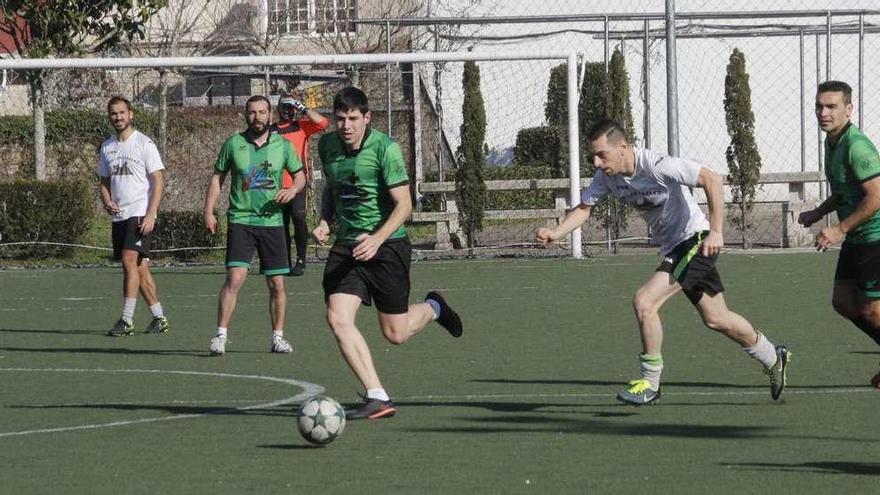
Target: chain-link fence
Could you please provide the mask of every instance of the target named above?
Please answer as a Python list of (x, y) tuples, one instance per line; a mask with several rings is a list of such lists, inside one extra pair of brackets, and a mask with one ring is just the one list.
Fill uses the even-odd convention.
[[(400, 142), (410, 163), (418, 211), (409, 230), (425, 256), (480, 252), (489, 255), (566, 255), (567, 247), (546, 250), (533, 244), (535, 228), (555, 222), (568, 203), (567, 135), (548, 134), (548, 98), (553, 98), (551, 73), (563, 60), (477, 61), (486, 113), (486, 165), (484, 177), (490, 184), (486, 218), (472, 250), (462, 249), (453, 185), (462, 128), (463, 63), (323, 64), (239, 67), (180, 67), (163, 71), (144, 69), (46, 71), (47, 176), (54, 180), (78, 175), (93, 177), (97, 145), (111, 132), (102, 108), (111, 94), (125, 94), (137, 104), (136, 125), (162, 141), (169, 177), (164, 209), (199, 211), (213, 161), (224, 138), (243, 129), (243, 103), (251, 94), (277, 95), (289, 89), (329, 116), (331, 96), (342, 86), (354, 82), (367, 90), (374, 113), (372, 125)], [(855, 121), (870, 137), (880, 133), (880, 105), (871, 97), (880, 90), (880, 14), (869, 1), (804, 2), (793, 12), (788, 1), (759, 2), (676, 1), (678, 152), (725, 174), (728, 137), (724, 114), (724, 82), (731, 53), (736, 48), (745, 55), (755, 122), (755, 134), (766, 183), (759, 189), (749, 227), (742, 235), (731, 223), (726, 230), (729, 245), (792, 246), (806, 237), (791, 222), (797, 210), (821, 200), (822, 140), (812, 109), (816, 83), (828, 79), (844, 79), (854, 87)], [(582, 69), (591, 63), (607, 64), (615, 49), (624, 54), (637, 144), (667, 151), (668, 133), (665, 2), (654, 0), (618, 6), (587, 6), (575, 1), (521, 2), (469, 2), (466, 10), (452, 2), (428, 2), (426, 11), (409, 11), (402, 18), (362, 19), (361, 24), (388, 36), (378, 36), (378, 52), (468, 51), (506, 54), (580, 52)], [(0, 181), (33, 176), (35, 148), (28, 88), (22, 72), (4, 71), (0, 102)], [(589, 250), (650, 246), (650, 234), (641, 219), (628, 218), (625, 229), (616, 233), (596, 221), (583, 229), (583, 239)], [(530, 141), (551, 138), (550, 148), (562, 150), (553, 160), (528, 154)], [(164, 92), (169, 106), (167, 122), (161, 127), (159, 106)], [(320, 170), (312, 138), (310, 160)], [(320, 188), (313, 187), (312, 211)], [(511, 214), (519, 209), (533, 214)]]

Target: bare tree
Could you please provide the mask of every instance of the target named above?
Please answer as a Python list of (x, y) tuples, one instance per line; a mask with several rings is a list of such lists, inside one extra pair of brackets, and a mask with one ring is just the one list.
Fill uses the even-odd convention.
[[(170, 0), (168, 5), (152, 17), (147, 27), (143, 41), (129, 46), (129, 51), (136, 55), (147, 57), (199, 56), (220, 55), (232, 53), (247, 53), (256, 29), (257, 11), (250, 3), (239, 0)], [(168, 96), (172, 75), (184, 76), (188, 73), (186, 68), (162, 68), (149, 69), (158, 73), (158, 115), (157, 146), (164, 157), (166, 152), (168, 135)]]

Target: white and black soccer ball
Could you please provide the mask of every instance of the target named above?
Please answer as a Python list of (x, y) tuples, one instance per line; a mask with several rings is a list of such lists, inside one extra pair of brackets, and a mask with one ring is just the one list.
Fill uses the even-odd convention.
[(297, 427), (303, 438), (316, 445), (326, 445), (338, 438), (344, 430), (346, 421), (344, 408), (335, 399), (325, 396), (316, 396), (310, 398), (303, 403), (297, 414)]

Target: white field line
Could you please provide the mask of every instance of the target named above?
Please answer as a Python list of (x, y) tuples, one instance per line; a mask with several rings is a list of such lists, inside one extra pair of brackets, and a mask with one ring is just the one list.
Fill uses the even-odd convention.
[[(270, 408), (283, 405), (300, 402), (307, 398), (324, 392), (324, 387), (304, 381), (260, 375), (250, 375), (226, 373), (187, 371), (136, 369), (106, 369), (98, 368), (90, 369), (68, 368), (0, 368), (0, 372), (36, 372), (53, 373), (57, 372), (114, 373), (135, 373), (204, 376), (272, 381), (302, 388), (302, 392), (294, 396), (269, 402), (265, 402), (233, 408), (234, 411), (244, 411)], [(95, 429), (142, 424), (165, 421), (196, 418), (212, 414), (210, 411), (205, 413), (176, 415), (164, 417), (116, 421), (107, 423), (91, 424), (10, 432), (0, 432), (0, 438), (25, 435)]]

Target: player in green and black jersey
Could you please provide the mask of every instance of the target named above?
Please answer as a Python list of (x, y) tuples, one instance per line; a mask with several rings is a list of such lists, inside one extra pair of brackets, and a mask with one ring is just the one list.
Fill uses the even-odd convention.
[(454, 336), (459, 337), (462, 332), (462, 321), (437, 292), (429, 292), (422, 303), (409, 305), (411, 246), (403, 226), (412, 209), (408, 174), (400, 147), (388, 136), (369, 127), (371, 116), (366, 95), (356, 87), (342, 89), (336, 96), (333, 107), (336, 132), (323, 135), (318, 145), (325, 181), (320, 222), (312, 233), (322, 245), (330, 236), (330, 223), (335, 219), (337, 227), (335, 242), (329, 253), (323, 279), (328, 321), (336, 337), (341, 353), (365, 389), (363, 406), (346, 413), (349, 419), (377, 419), (394, 416), (396, 409), (378, 377), (369, 348), (355, 323), (358, 306), (375, 304), (382, 333), (391, 343), (402, 344), (419, 332), (432, 320), (436, 320)]
[[(289, 273), (288, 250), (283, 224), (282, 205), (292, 200), (305, 186), (303, 167), (290, 141), (268, 129), (271, 112), (270, 102), (264, 96), (253, 96), (246, 104), (247, 130), (229, 137), (221, 148), (206, 195), (204, 213), (205, 226), (212, 233), (216, 233), (217, 227), (214, 208), (219, 197), (222, 183), (227, 175), (231, 176), (229, 199), (226, 262), (227, 276), (219, 296), (217, 329), (209, 348), (212, 355), (223, 355), (226, 350), (228, 326), (235, 308), (238, 292), (246, 279), (250, 263), (255, 251), (259, 255), (261, 273), (265, 275), (270, 294), (270, 316), (272, 328), (270, 352), (289, 353), (293, 349), (283, 337), (286, 297), (283, 275)], [(283, 187), (282, 178), (285, 170), (295, 177), (290, 187)]]
[[(817, 250), (824, 250), (843, 241), (836, 270), (832, 301), (835, 311), (851, 321), (880, 346), (880, 157), (874, 145), (850, 120), (853, 111), (851, 86), (840, 81), (827, 81), (818, 86), (815, 109), (820, 127), (826, 132), (825, 149), (825, 171), (832, 194), (815, 209), (803, 212), (798, 221), (807, 228), (834, 210), (840, 223), (822, 229), (816, 239)], [(880, 371), (871, 380), (872, 385), (880, 389)]]

